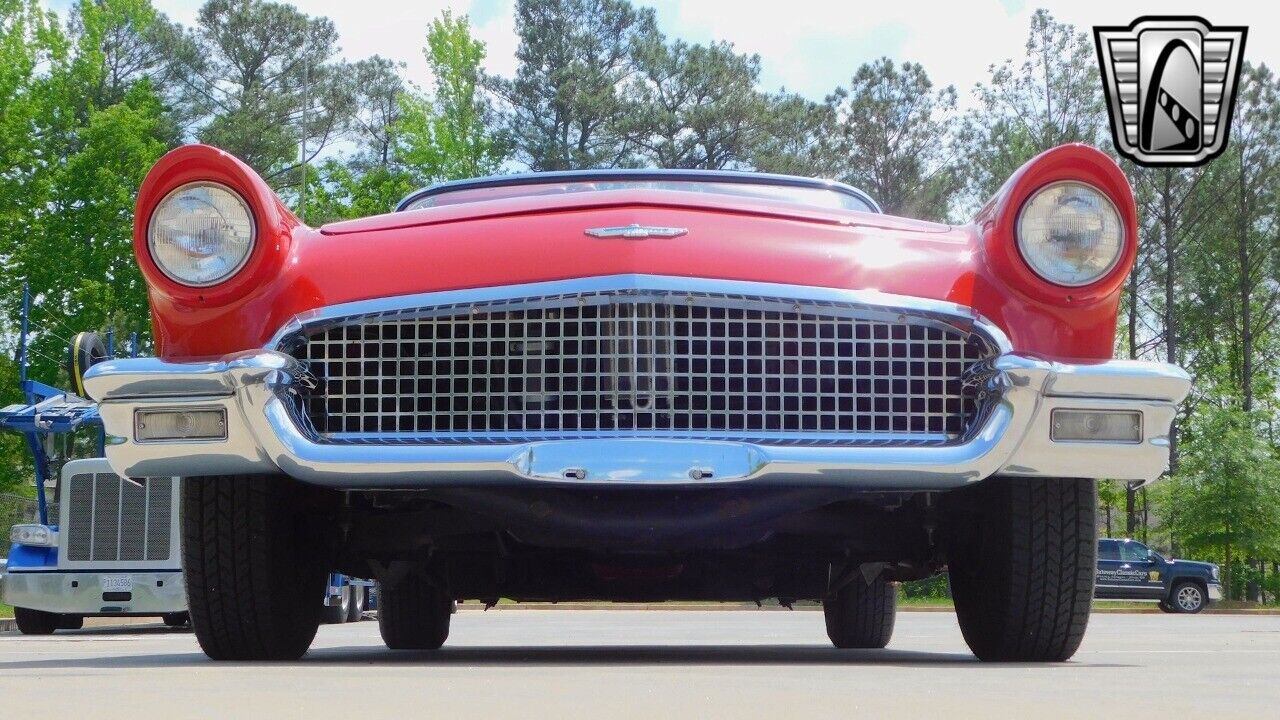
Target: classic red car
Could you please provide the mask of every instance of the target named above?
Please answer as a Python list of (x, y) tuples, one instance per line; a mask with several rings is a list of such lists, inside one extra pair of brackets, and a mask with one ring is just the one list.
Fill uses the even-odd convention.
[(394, 213), (314, 228), (302, 224), (245, 164), (211, 147), (187, 146), (169, 153), (150, 172), (137, 203), (135, 247), (149, 289), (159, 358), (111, 360), (89, 370), (84, 386), (101, 405), (112, 467), (127, 477), (182, 476), (184, 550), (192, 621), (203, 650), (216, 659), (281, 659), (303, 655), (315, 635), (325, 574), (330, 568), (381, 582), (381, 634), (390, 648), (437, 648), (446, 639), (453, 600), (822, 600), (829, 638), (838, 647), (884, 647), (893, 629), (897, 582), (948, 571), (963, 635), (978, 657), (989, 660), (1063, 660), (1076, 650), (1088, 620), (1095, 564), (1095, 477), (1150, 481), (1167, 469), (1169, 423), (1190, 382), (1175, 366), (1111, 360), (1118, 301), (1136, 253), (1135, 205), (1118, 165), (1096, 149), (1073, 144), (1046, 152), (1021, 168), (967, 226), (951, 226), (886, 216), (865, 193), (838, 183), (749, 173), (614, 170), (518, 175), (446, 183), (412, 194)]

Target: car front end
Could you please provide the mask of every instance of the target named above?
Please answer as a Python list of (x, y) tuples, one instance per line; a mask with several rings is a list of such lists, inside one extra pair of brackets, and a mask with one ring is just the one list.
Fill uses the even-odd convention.
[[(961, 610), (966, 639), (983, 659), (1060, 659), (1075, 651), (1093, 584), (1093, 478), (1152, 481), (1167, 469), (1170, 426), (1190, 379), (1171, 365), (1111, 359), (1118, 300), (1136, 254), (1136, 214), (1129, 185), (1113, 161), (1092, 148), (1065, 145), (1028, 162), (967, 226), (948, 226), (885, 216), (866, 195), (837, 184), (748, 174), (645, 171), (540, 175), (470, 181), (412, 195), (397, 213), (313, 228), (301, 224), (245, 165), (209, 147), (182, 147), (159, 162), (140, 192), (134, 245), (149, 287), (160, 357), (112, 360), (95, 365), (84, 378), (109, 434), (106, 457), (126, 477), (183, 476), (194, 587), (220, 587), (216, 555), (237, 545), (239, 512), (284, 555), (324, 557), (319, 565), (382, 581), (388, 646), (427, 648), (447, 634), (447, 608), (457, 599), (823, 599), (833, 642), (841, 647), (882, 646), (888, 635), (857, 636), (841, 618), (893, 583), (950, 569), (959, 607), (985, 607), (1021, 552), (1033, 553), (1045, 572), (1077, 578), (1050, 604), (1076, 628), (1048, 645), (1015, 632), (996, 613)], [(311, 642), (305, 626), (272, 643), (233, 642), (196, 622), (197, 636), (213, 658), (296, 657)], [(318, 583), (306, 562), (273, 583)], [(319, 527), (342, 528), (337, 540), (298, 546)], [(206, 588), (192, 606), (226, 600)], [(1063, 535), (1040, 548), (1046, 526)], [(870, 624), (891, 631), (891, 614)]]

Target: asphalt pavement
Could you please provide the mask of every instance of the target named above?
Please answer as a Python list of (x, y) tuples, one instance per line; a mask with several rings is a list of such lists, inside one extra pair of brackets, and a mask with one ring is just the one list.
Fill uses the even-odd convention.
[(941, 718), (1168, 717), (1260, 718), (1280, 716), (1280, 616), (1095, 614), (1082, 649), (1071, 662), (1059, 664), (981, 664), (968, 653), (951, 613), (902, 613), (888, 650), (839, 652), (827, 644), (820, 613), (809, 611), (496, 610), (458, 612), (446, 648), (433, 653), (387, 651), (373, 622), (322, 627), (310, 653), (298, 663), (230, 664), (207, 661), (190, 633), (151, 626), (86, 629), (42, 638), (0, 633), (0, 714), (7, 718), (291, 718), (295, 717), (498, 718), (714, 718), (937, 717)]

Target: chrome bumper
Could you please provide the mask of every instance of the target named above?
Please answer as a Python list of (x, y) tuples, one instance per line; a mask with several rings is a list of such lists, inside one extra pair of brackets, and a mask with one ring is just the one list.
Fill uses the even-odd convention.
[[(87, 391), (100, 402), (100, 413), (109, 436), (106, 454), (115, 472), (127, 477), (188, 476), (282, 472), (300, 480), (338, 488), (397, 488), (518, 481), (654, 484), (745, 482), (790, 482), (874, 489), (950, 489), (994, 475), (1101, 478), (1152, 481), (1168, 467), (1168, 432), (1176, 407), (1190, 389), (1188, 375), (1172, 365), (1124, 361), (1072, 366), (1005, 353), (994, 361), (992, 387), (999, 394), (977, 432), (963, 443), (951, 445), (883, 446), (777, 445), (745, 442), (634, 438), (544, 441), (509, 444), (329, 444), (299, 425), (290, 396), (305, 371), (293, 357), (274, 351), (249, 351), (215, 362), (173, 364), (154, 359), (119, 359), (95, 365), (86, 376)], [(1051, 413), (1058, 408), (1141, 411), (1144, 437), (1137, 443), (1051, 441)], [(221, 440), (140, 442), (134, 440), (134, 412), (159, 409), (223, 408), (227, 416), (226, 438)]]
[[(48, 570), (31, 572), (11, 571), (5, 575), (0, 599), (8, 605), (57, 613), (86, 615), (101, 614), (124, 615), (157, 615), (188, 610), (183, 573), (179, 571), (131, 572), (71, 572)], [(133, 581), (128, 599), (105, 600), (102, 579), (106, 576), (127, 576)]]
[(1208, 599), (1211, 601), (1219, 601), (1223, 599), (1223, 590), (1221, 584), (1217, 583), (1210, 583), (1207, 585), (1208, 595)]

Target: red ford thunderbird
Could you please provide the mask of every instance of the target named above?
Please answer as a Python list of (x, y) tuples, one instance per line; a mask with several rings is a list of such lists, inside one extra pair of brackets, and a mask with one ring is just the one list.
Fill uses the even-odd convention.
[(1047, 151), (1021, 168), (967, 226), (951, 226), (887, 216), (866, 193), (838, 183), (749, 173), (641, 170), (528, 174), (445, 183), (413, 193), (393, 213), (313, 228), (300, 222), (247, 165), (211, 147), (185, 146), (160, 159), (141, 189), (136, 215), (135, 252), (149, 287), (158, 357), (110, 360), (89, 370), (84, 387), (101, 405), (111, 466), (124, 477), (183, 477), (183, 546), (192, 621), (202, 649), (215, 659), (285, 659), (303, 655), (316, 632), (326, 574), (334, 569), (381, 583), (380, 631), (390, 648), (434, 649), (446, 640), (453, 601), (821, 600), (829, 639), (838, 648), (884, 648), (894, 628), (897, 582), (948, 572), (963, 636), (982, 660), (1061, 660), (1073, 655), (1086, 628), (1095, 571), (1095, 479), (1153, 480), (1167, 468), (1169, 426), (1190, 381), (1176, 366), (1111, 360), (1119, 297), (1136, 253), (1135, 205), (1127, 180), (1111, 158), (1074, 144)]

